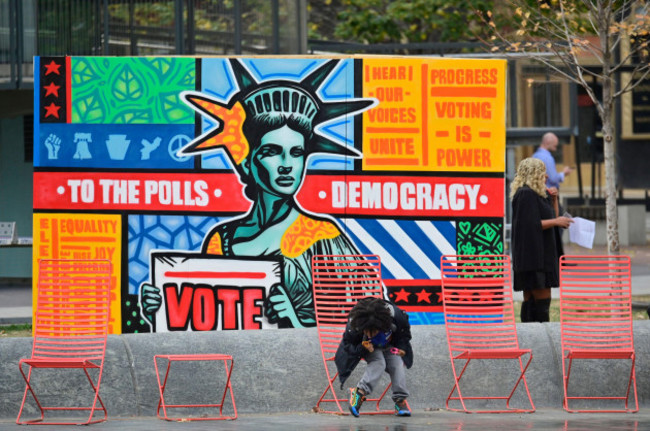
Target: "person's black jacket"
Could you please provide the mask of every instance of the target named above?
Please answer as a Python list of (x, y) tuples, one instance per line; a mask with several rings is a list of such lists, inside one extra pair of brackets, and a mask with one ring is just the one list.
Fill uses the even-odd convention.
[[(348, 321), (345, 332), (335, 355), (335, 363), (338, 371), (342, 389), (347, 378), (348, 378), (367, 351), (362, 345), (363, 337), (363, 333), (352, 329)], [(413, 365), (413, 350), (410, 342), (411, 336), (409, 318), (406, 312), (388, 301), (385, 301), (388, 306), (392, 308), (393, 320), (395, 327), (392, 336), (391, 345), (406, 352), (402, 358), (406, 367), (409, 368)]]
[(511, 232), (512, 236), (512, 259), (514, 271), (528, 271), (545, 272), (552, 271), (554, 267), (558, 265), (558, 251), (556, 241), (556, 233), (555, 229), (542, 230), (541, 221), (545, 219), (551, 219), (555, 217), (553, 208), (547, 200), (539, 195), (529, 187), (524, 185), (515, 194), (512, 201), (513, 215)]

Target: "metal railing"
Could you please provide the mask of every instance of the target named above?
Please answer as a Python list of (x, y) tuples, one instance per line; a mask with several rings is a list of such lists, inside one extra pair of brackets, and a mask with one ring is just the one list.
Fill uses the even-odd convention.
[(242, 55), (297, 54), (306, 53), (306, 0), (238, 0), (229, 2), (209, 0), (0, 0), (0, 88), (31, 88), (33, 84), (33, 56), (38, 55), (121, 56), (174, 55)]

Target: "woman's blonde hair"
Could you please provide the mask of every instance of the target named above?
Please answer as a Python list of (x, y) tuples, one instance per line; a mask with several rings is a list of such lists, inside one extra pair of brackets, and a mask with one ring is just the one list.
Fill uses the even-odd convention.
[(547, 196), (545, 184), (545, 174), (546, 172), (545, 165), (541, 160), (531, 157), (522, 160), (518, 166), (516, 174), (511, 186), (511, 191), (510, 196), (513, 197), (519, 188), (526, 185), (538, 194), (543, 197)]

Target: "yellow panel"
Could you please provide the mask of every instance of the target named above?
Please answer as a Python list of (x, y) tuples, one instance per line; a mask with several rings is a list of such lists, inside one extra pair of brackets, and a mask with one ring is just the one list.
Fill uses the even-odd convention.
[(108, 214), (49, 214), (35, 213), (34, 217), (33, 240), (33, 301), (35, 305), (38, 285), (38, 263), (40, 259), (109, 259), (112, 264), (111, 304), (109, 330), (110, 334), (121, 334), (121, 290), (120, 281), (122, 252), (121, 247), (121, 216)]
[(379, 105), (363, 113), (363, 170), (372, 170), (478, 172), (505, 172), (505, 104), (506, 60), (458, 59), (433, 59), (411, 58), (396, 59), (364, 58), (363, 63), (363, 96), (378, 98)]

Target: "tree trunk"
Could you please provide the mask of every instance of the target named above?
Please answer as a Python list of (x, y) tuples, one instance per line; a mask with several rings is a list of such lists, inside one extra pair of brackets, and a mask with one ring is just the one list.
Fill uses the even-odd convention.
[(612, 22), (611, 5), (606, 7), (598, 0), (598, 31), (603, 53), (602, 66), (602, 104), (599, 110), (603, 126), (602, 131), (603, 137), (605, 172), (606, 216), (608, 255), (619, 254), (619, 243), (616, 179), (616, 172), (614, 130), (614, 126), (612, 118), (614, 102), (613, 94), (614, 90), (614, 78), (612, 70), (612, 64), (614, 60), (613, 44), (611, 39), (612, 35), (609, 30)]
[(606, 217), (608, 254), (612, 255), (619, 254), (619, 238), (617, 203), (615, 151), (614, 130), (612, 119), (612, 108), (613, 104), (612, 93), (612, 79), (605, 79), (603, 82), (603, 92), (602, 127), (604, 151), (605, 175)]

